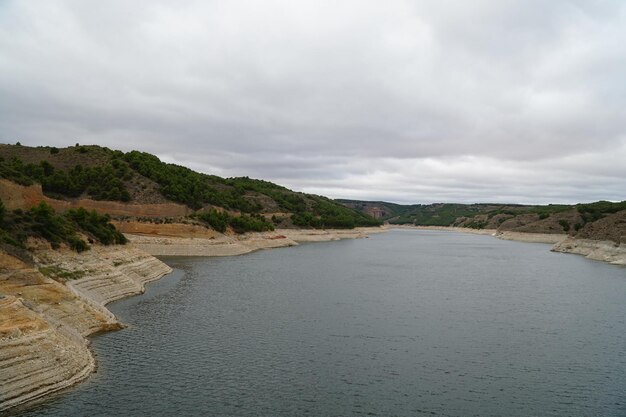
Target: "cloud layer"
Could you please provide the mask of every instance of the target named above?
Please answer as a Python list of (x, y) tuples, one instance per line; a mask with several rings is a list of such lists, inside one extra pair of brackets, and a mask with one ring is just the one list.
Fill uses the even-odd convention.
[(246, 175), (275, 181), (295, 189), (337, 197), (414, 202), (454, 201), (571, 202), (626, 198), (626, 4), (621, 1), (480, 0), (471, 2), (427, 1), (300, 0), (296, 1), (58, 1), (34, 2), (9, 0), (0, 3), (0, 141), (33, 145), (91, 143), (127, 150), (134, 148), (156, 153), (164, 159), (223, 176)]

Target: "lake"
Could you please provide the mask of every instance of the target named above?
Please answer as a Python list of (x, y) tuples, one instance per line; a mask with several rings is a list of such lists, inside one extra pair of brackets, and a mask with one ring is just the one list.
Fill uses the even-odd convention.
[(155, 416), (159, 415), (310, 416), (529, 416), (626, 416), (626, 268), (591, 261), (579, 256), (549, 252), (549, 245), (504, 241), (485, 236), (436, 231), (394, 230), (365, 239), (309, 244), (226, 258), (163, 258), (176, 272), (149, 286), (146, 294), (112, 303), (109, 307), (129, 328), (92, 338), (99, 371), (85, 382), (21, 413), (26, 416)]

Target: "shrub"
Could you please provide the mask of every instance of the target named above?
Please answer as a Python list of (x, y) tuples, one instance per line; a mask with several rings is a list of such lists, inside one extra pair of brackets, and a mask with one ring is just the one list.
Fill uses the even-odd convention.
[(110, 223), (110, 219), (108, 215), (99, 215), (95, 210), (89, 211), (81, 207), (77, 209), (70, 209), (65, 213), (65, 217), (74, 222), (77, 227), (91, 236), (104, 245), (119, 244), (123, 244), (127, 243), (127, 238)]
[(230, 216), (225, 212), (218, 212), (217, 210), (211, 209), (210, 211), (201, 213), (197, 216), (200, 220), (208, 224), (212, 228), (217, 231), (223, 233), (225, 232), (228, 225), (229, 219)]
[(197, 218), (210, 226), (215, 230), (224, 233), (229, 225), (236, 233), (244, 233), (250, 231), (254, 231), (258, 232), (274, 230), (274, 226), (259, 215), (248, 215), (232, 216), (226, 212), (219, 212), (213, 209), (212, 210), (198, 214)]
[(62, 243), (66, 243), (70, 248), (79, 252), (89, 249), (88, 244), (79, 236), (78, 231), (86, 234), (91, 242), (96, 241), (106, 245), (113, 244), (124, 244), (127, 240), (109, 221), (109, 217), (99, 215), (94, 211), (90, 212), (82, 208), (70, 210), (64, 214), (57, 214), (52, 207), (43, 202), (27, 211), (16, 210), (6, 215), (5, 221), (0, 228), (0, 240), (15, 246), (22, 247), (29, 236), (42, 238), (48, 241), (54, 249)]
[(570, 225), (568, 221), (564, 219), (560, 219), (562, 220), (559, 220), (559, 224), (562, 226), (563, 230), (563, 231), (568, 232), (570, 229)]

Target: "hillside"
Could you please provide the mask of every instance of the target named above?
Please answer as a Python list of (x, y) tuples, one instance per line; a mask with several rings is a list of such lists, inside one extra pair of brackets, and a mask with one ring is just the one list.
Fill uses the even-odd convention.
[[(97, 146), (77, 146), (65, 148), (45, 147), (30, 147), (18, 145), (0, 145), (0, 177), (23, 186), (39, 185), (46, 198), (70, 202), (79, 200), (99, 211), (105, 211), (115, 217), (132, 216), (139, 217), (144, 211), (150, 213), (149, 217), (171, 217), (190, 216), (194, 221), (203, 222), (217, 229), (232, 228), (235, 232), (269, 230), (276, 226), (283, 228), (295, 227), (314, 228), (352, 228), (358, 226), (375, 226), (381, 223), (370, 216), (321, 196), (296, 192), (270, 182), (243, 177), (225, 178), (196, 172), (185, 167), (160, 161), (156, 156), (139, 151), (123, 152)], [(110, 203), (98, 205), (94, 201)], [(99, 209), (107, 206), (114, 210)], [(164, 215), (158, 216), (160, 210)]]
[(337, 200), (346, 206), (369, 214), (380, 220), (393, 224), (405, 224), (423, 226), (443, 226), (464, 227), (478, 229), (496, 229), (500, 231), (507, 231), (533, 233), (561, 234), (565, 233), (575, 237), (598, 240), (611, 240), (618, 243), (626, 241), (626, 201), (618, 203), (603, 201), (593, 203), (570, 205), (527, 205), (505, 204), (458, 204), (444, 203), (424, 205), (401, 205), (392, 203), (349, 200)]

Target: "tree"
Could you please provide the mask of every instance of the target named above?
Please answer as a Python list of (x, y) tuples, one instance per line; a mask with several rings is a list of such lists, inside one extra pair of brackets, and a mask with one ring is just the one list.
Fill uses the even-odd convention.
[(4, 221), (5, 211), (5, 207), (1, 199), (0, 200), (0, 225), (2, 225)]

